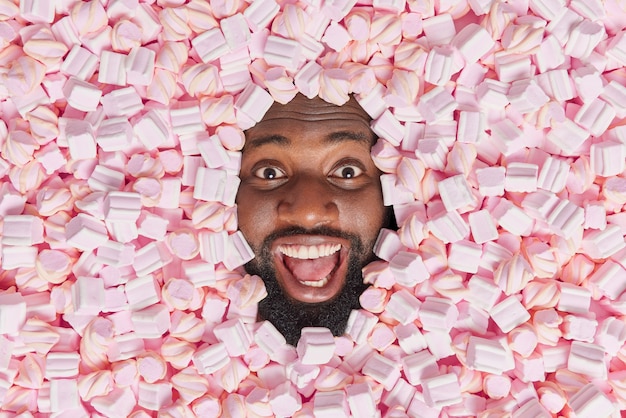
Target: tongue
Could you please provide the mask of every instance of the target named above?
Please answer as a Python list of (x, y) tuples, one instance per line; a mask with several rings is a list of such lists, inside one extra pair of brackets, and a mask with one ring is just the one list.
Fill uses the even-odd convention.
[(330, 256), (317, 258), (318, 259), (298, 259), (286, 256), (284, 256), (284, 262), (286, 266), (295, 278), (300, 281), (316, 281), (321, 280), (330, 274), (338, 263), (339, 259), (338, 252)]

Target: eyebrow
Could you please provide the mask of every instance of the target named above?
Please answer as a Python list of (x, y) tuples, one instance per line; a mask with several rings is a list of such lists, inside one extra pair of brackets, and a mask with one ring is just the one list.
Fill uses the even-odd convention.
[[(324, 138), (324, 142), (330, 145), (346, 141), (353, 141), (365, 144), (369, 146), (373, 145), (375, 138), (373, 134), (369, 136), (362, 132), (346, 131), (339, 131), (331, 133)], [(287, 137), (275, 134), (252, 139), (244, 145), (246, 149), (255, 149), (269, 144), (273, 144), (284, 147), (288, 146), (292, 143)]]

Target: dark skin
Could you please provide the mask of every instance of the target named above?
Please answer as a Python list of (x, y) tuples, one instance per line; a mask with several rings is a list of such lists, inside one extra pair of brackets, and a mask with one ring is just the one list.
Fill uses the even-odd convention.
[(354, 99), (340, 107), (317, 98), (311, 99), (298, 95), (287, 105), (274, 104), (259, 123), (246, 132), (246, 142), (242, 153), (241, 182), (237, 197), (239, 227), (257, 256), (246, 268), (251, 273), (273, 269), (279, 286), (286, 297), (298, 302), (311, 305), (332, 301), (344, 288), (350, 263), (358, 264), (358, 270), (373, 258), (372, 249), (379, 232), (385, 222), (387, 213), (383, 205), (379, 171), (371, 159), (370, 150), (375, 137), (370, 128), (370, 118)]

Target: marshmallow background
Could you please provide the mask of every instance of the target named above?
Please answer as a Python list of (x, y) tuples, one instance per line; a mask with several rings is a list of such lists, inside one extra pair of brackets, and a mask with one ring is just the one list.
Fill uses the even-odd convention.
[[(626, 10), (620, 1), (402, 1), (218, 1), (58, 0), (49, 2), (0, 0), (0, 411), (2, 416), (277, 416), (578, 416), (618, 416), (626, 406), (626, 298), (625, 202), (626, 118)], [(371, 152), (381, 170), (385, 203), (394, 207), (401, 229), (382, 233), (375, 250), (381, 259), (363, 271), (372, 287), (360, 298), (364, 308), (351, 316), (346, 336), (335, 339), (323, 330), (307, 329), (297, 348), (289, 347), (269, 323), (256, 323), (256, 304), (266, 295), (260, 278), (246, 276), (239, 267), (253, 256), (238, 230), (234, 202), (244, 130), (258, 122), (272, 102), (287, 103), (298, 91), (340, 105), (353, 93), (373, 119), (372, 128), (381, 138)]]

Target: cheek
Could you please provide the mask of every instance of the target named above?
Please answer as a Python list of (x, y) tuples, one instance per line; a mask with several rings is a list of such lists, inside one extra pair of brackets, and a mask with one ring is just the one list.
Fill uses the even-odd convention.
[(384, 222), (385, 212), (385, 208), (383, 204), (381, 192), (375, 188), (373, 188), (364, 193), (361, 193), (357, 196), (348, 196), (343, 198), (341, 211), (344, 228), (359, 235), (366, 245), (375, 241)]
[(239, 190), (237, 197), (237, 206), (238, 226), (246, 238), (249, 244), (255, 248), (259, 248), (266, 236), (270, 234), (273, 230), (274, 226), (273, 224), (276, 218), (275, 211), (276, 204), (266, 196), (258, 196), (257, 193), (251, 192), (244, 187)]

